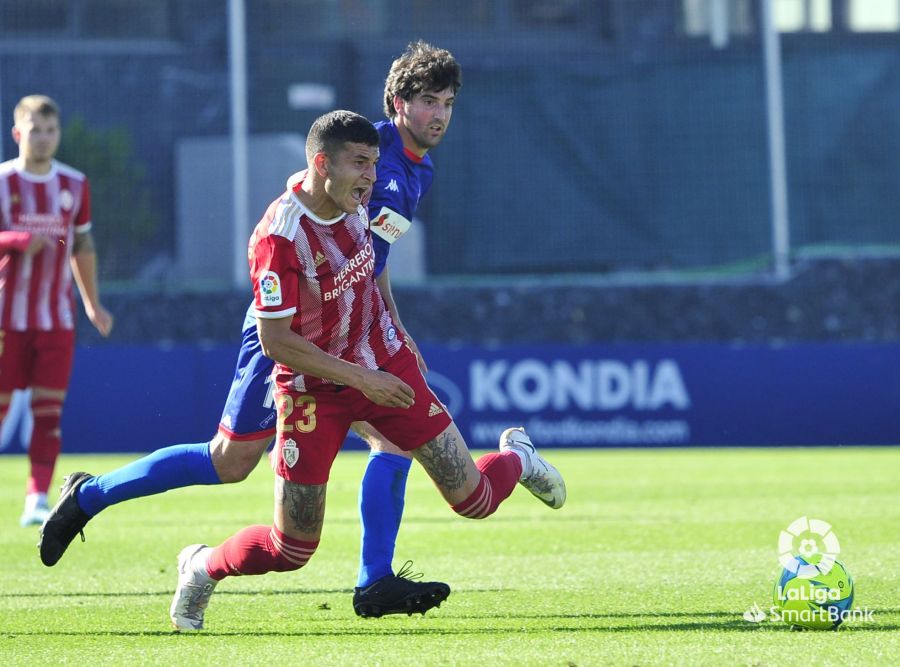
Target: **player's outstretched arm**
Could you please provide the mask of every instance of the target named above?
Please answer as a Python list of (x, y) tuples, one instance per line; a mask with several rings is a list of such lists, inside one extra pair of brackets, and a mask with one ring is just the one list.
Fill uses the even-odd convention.
[(357, 389), (373, 402), (381, 406), (408, 408), (414, 403), (414, 393), (411, 387), (392, 374), (377, 370), (370, 370), (327, 354), (291, 329), (291, 317), (273, 319), (257, 317), (257, 327), (264, 355), (275, 361), (291, 368), (297, 372), (331, 380)]

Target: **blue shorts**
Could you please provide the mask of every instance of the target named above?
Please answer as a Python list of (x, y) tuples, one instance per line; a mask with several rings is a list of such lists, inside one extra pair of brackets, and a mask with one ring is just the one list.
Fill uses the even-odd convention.
[(274, 436), (276, 431), (276, 414), (274, 400), (274, 388), (272, 377), (274, 362), (263, 354), (256, 326), (256, 320), (251, 307), (245, 319), (242, 334), (242, 341), (232, 383), (219, 424), (219, 431), (228, 436), (232, 440), (255, 440)]

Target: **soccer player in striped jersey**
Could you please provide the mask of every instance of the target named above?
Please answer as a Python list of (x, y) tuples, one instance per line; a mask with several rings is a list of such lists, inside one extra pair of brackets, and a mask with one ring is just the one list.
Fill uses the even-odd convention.
[(61, 446), (60, 421), (73, 361), (75, 318), (73, 274), (88, 317), (103, 336), (109, 335), (114, 320), (100, 302), (96, 276), (96, 256), (91, 233), (90, 189), (86, 175), (54, 159), (61, 137), (59, 108), (50, 97), (30, 94), (15, 106), (12, 134), (19, 148), (18, 158), (0, 164), (0, 423), (7, 414), (13, 390), (30, 388), (33, 429), (28, 452), (30, 467), (21, 526), (40, 525), (49, 513), (47, 494)]
[(500, 436), (500, 451), (474, 460), (446, 408), (428, 387), (416, 357), (382, 297), (375, 276), (375, 256), (365, 203), (375, 182), (381, 136), (365, 118), (349, 111), (334, 111), (315, 120), (306, 142), (307, 169), (292, 186), (271, 204), (250, 239), (249, 260), (259, 336), (265, 355), (275, 361), (277, 428), (273, 465), (276, 474), (274, 523), (245, 527), (214, 549), (200, 543), (183, 548), (178, 559), (179, 580), (169, 615), (178, 630), (202, 630), (205, 610), (217, 583), (226, 577), (298, 570), (306, 564), (318, 547), (325, 511), (326, 491), (330, 468), (353, 422), (363, 421), (402, 451), (413, 453), (454, 511), (465, 518), (482, 519), (493, 513), (519, 482), (551, 508), (561, 508), (567, 496), (563, 479), (539, 454), (522, 428), (509, 428)]
[[(241, 482), (254, 468), (276, 432), (270, 378), (274, 363), (263, 355), (257, 331), (255, 309), (251, 304), (242, 328), (242, 341), (234, 378), (216, 435), (210, 442), (166, 447), (119, 469), (96, 477), (80, 472), (68, 476), (59, 500), (41, 534), (40, 556), (45, 565), (53, 566), (88, 521), (108, 506), (127, 500), (190, 485)], [(434, 169), (428, 151), (439, 143), (448, 127), (461, 78), (460, 65), (448, 51), (416, 41), (393, 63), (385, 82), (384, 109), (388, 120), (378, 123), (381, 156), (378, 175), (369, 201), (377, 281), (387, 306), (424, 372), (427, 368), (412, 338), (403, 328), (391, 291), (387, 260), (390, 247), (409, 227), (419, 202), (431, 186)], [(362, 524), (360, 571), (352, 605), (359, 615), (372, 616), (413, 611), (424, 612), (450, 595), (447, 584), (413, 581), (402, 572), (394, 574), (392, 562), (404, 504), (405, 488), (412, 457), (361, 421), (352, 427), (372, 448), (360, 489), (360, 508)]]

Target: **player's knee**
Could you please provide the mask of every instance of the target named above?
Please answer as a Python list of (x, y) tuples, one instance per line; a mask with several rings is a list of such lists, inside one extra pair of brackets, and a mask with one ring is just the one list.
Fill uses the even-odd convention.
[(400, 456), (411, 460), (413, 457), (412, 453), (401, 449), (382, 436), (368, 442), (371, 451), (376, 452), (392, 454), (396, 456)]
[(318, 547), (318, 541), (310, 542), (296, 539), (286, 535), (273, 526), (270, 532), (271, 547), (274, 558), (272, 570), (283, 572), (297, 570), (306, 565)]
[(245, 480), (255, 468), (265, 450), (267, 443), (248, 443), (234, 442), (219, 434), (211, 441), (210, 448), (213, 464), (222, 483), (236, 483)]
[(398, 447), (366, 422), (354, 422), (351, 429), (366, 443), (373, 452), (382, 452), (401, 456), (405, 458), (412, 459), (412, 454)]
[(253, 470), (258, 462), (258, 458), (251, 461), (244, 458), (234, 457), (225, 460), (220, 464), (215, 466), (219, 478), (222, 483), (237, 483), (245, 480)]

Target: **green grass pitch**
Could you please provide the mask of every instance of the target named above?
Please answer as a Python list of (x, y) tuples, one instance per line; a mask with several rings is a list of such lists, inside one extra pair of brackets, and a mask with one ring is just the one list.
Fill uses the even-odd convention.
[[(565, 508), (552, 512), (520, 488), (488, 521), (476, 522), (454, 516), (419, 468), (413, 466), (395, 566), (410, 558), (427, 577), (448, 581), (454, 592), (441, 608), (417, 617), (356, 618), (349, 603), (358, 561), (357, 487), (365, 461), (361, 452), (342, 452), (333, 469), (322, 545), (310, 564), (300, 572), (228, 579), (219, 586), (207, 611), (205, 632), (180, 636), (170, 630), (167, 613), (175, 581), (175, 557), (182, 546), (194, 542), (218, 543), (245, 524), (271, 522), (272, 472), (263, 464), (242, 485), (185, 489), (112, 507), (88, 525), (84, 545), (77, 539), (56, 568), (41, 566), (35, 546), (38, 530), (18, 528), (26, 466), (23, 456), (0, 456), (0, 665), (88, 664), (93, 665), (449, 665), (800, 665), (891, 664), (900, 656), (900, 449), (849, 449), (573, 451), (549, 453), (567, 479), (569, 498)], [(741, 615), (754, 603), (767, 610), (777, 570), (777, 534), (794, 519), (804, 515), (829, 521), (841, 542), (841, 558), (856, 580), (856, 604), (874, 611), (873, 621), (851, 623), (837, 632), (792, 632), (782, 623), (749, 624)], [(104, 471), (132, 457), (63, 455), (57, 477), (73, 470)]]

